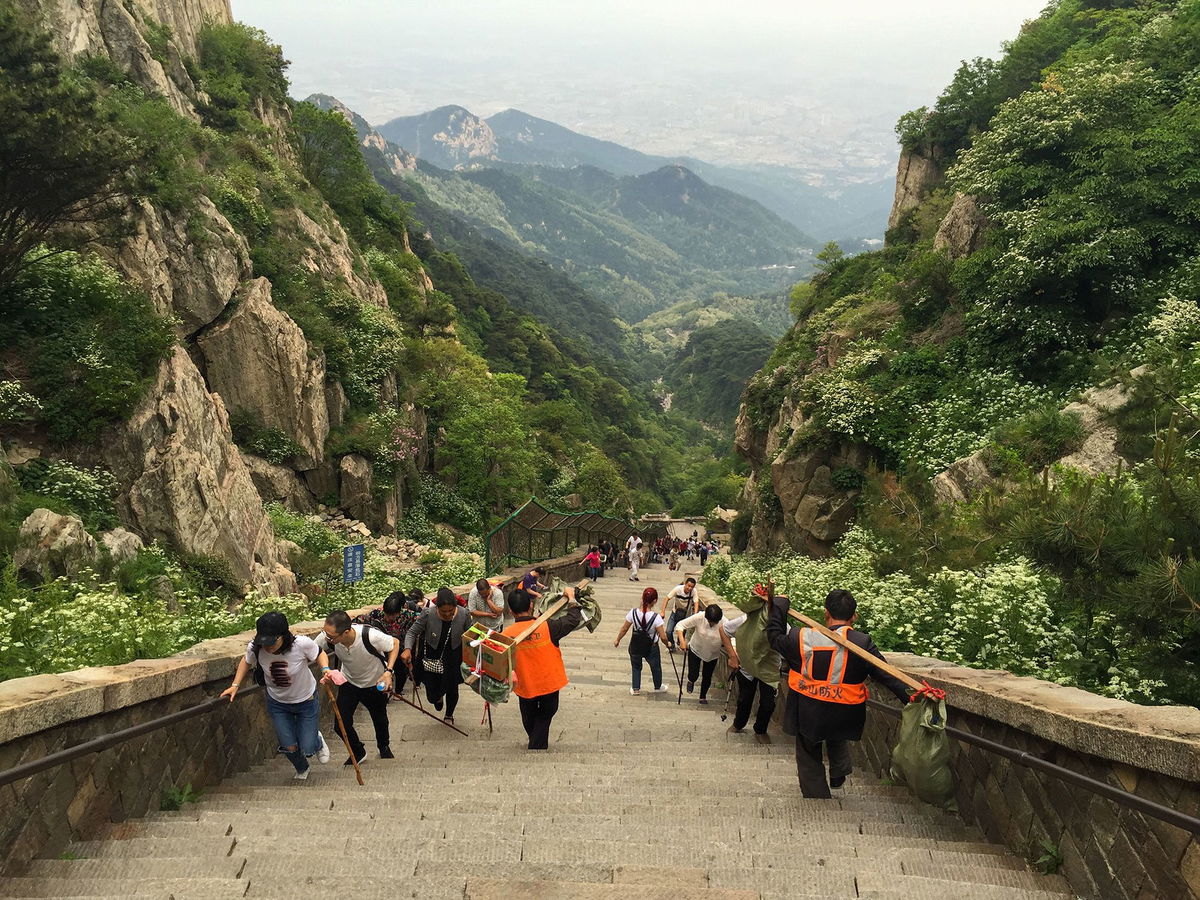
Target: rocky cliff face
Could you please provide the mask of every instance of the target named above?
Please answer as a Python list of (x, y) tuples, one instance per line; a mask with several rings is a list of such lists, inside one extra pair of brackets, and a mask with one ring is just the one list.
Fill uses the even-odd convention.
[[(327, 380), (323, 355), (312, 348), (295, 322), (273, 304), (271, 283), (255, 276), (247, 243), (207, 196), (198, 196), (186, 212), (174, 213), (141, 199), (129, 201), (120, 240), (96, 247), (129, 281), (145, 289), (161, 313), (175, 317), (182, 342), (162, 364), (155, 383), (128, 421), (112, 429), (103, 442), (103, 461), (120, 481), (119, 509), (126, 524), (146, 540), (157, 539), (186, 552), (224, 556), (246, 587), (285, 593), (296, 586), (263, 508), (263, 500), (281, 500), (299, 511), (311, 512), (320, 498), (352, 495), (357, 516), (377, 528), (391, 530), (401, 512), (398, 495), (381, 502), (368, 465), (330, 459), (326, 447), (330, 427), (343, 424), (347, 400), (340, 384)], [(166, 97), (178, 113), (197, 120), (197, 90), (183, 62), (197, 56), (197, 38), (204, 22), (231, 23), (228, 0), (153, 0), (132, 5), (112, 0), (21, 0), (54, 35), (64, 56), (107, 55), (146, 91)], [(331, 210), (293, 209), (278, 224), (301, 249), (302, 267), (363, 303), (386, 308), (387, 295), (362, 262)], [(263, 426), (284, 432), (302, 451), (281, 467), (240, 451), (233, 441), (228, 414), (237, 408), (251, 413)], [(266, 143), (286, 166), (296, 165), (286, 130), (290, 111), (259, 103), (256, 114), (267, 128)], [(144, 35), (154, 21), (170, 28), (168, 48), (152, 51)], [(393, 383), (383, 402), (401, 403)]]
[(898, 165), (894, 201), (888, 221), (888, 230), (893, 229), (899, 224), (906, 213), (913, 209), (935, 188), (943, 182), (945, 175), (945, 164), (944, 155), (939, 148), (918, 150), (903, 150)]

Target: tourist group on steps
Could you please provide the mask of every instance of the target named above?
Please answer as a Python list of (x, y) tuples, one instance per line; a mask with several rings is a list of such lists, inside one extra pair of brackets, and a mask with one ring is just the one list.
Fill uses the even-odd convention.
[[(345, 766), (365, 762), (370, 755), (353, 722), (360, 704), (371, 718), (379, 758), (391, 759), (388, 705), (412, 677), (448, 726), (453, 726), (462, 682), (463, 634), (473, 623), (521, 642), (512, 648), (511, 689), (516, 695), (530, 750), (548, 750), (550, 730), (568, 677), (559, 644), (582, 624), (583, 616), (573, 587), (564, 589), (565, 614), (545, 620), (535, 617), (536, 602), (545, 590), (544, 572), (535, 566), (506, 599), (499, 587), (481, 578), (464, 598), (443, 586), (430, 601), (419, 592), (390, 594), (382, 606), (354, 619), (344, 610), (331, 611), (316, 639), (292, 633), (284, 613), (273, 611), (261, 616), (230, 686), (221, 694), (232, 701), (248, 676), (265, 686), (266, 704), (282, 753), (293, 764), (296, 779), (307, 779), (312, 757), (325, 764), (332, 754), (319, 726), (318, 686), (337, 687), (335, 701), (350, 754)], [(780, 690), (786, 683), (783, 732), (794, 737), (798, 781), (804, 798), (829, 798), (851, 772), (850, 741), (860, 741), (865, 724), (868, 677), (906, 703), (910, 697), (904, 684), (858, 657), (815, 628), (788, 626), (789, 599), (759, 586), (746, 596), (727, 598), (741, 613), (730, 620), (718, 604), (703, 604), (691, 575), (661, 598), (654, 586), (643, 589), (640, 603), (626, 614), (615, 637), (614, 648), (628, 635), (632, 694), (641, 694), (643, 664), (649, 667), (654, 692), (667, 692), (662, 673), (662, 649), (683, 655), (680, 687), (707, 705), (718, 659), (726, 657), (737, 705), (729, 734), (742, 735), (751, 723), (754, 741), (772, 743), (768, 730)], [(856, 602), (849, 591), (833, 590), (825, 599), (825, 627), (883, 661), (883, 657), (868, 634), (855, 630)], [(585, 555), (585, 573), (595, 579), (615, 554), (604, 541)], [(622, 551), (635, 581), (646, 547), (635, 533)], [(655, 561), (668, 561), (678, 550), (669, 539), (653, 549)], [(514, 621), (504, 626), (506, 607)]]

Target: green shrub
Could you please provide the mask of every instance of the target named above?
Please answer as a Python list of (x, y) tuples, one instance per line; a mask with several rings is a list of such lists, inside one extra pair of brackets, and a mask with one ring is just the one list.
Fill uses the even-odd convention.
[(160, 811), (179, 811), (185, 804), (198, 802), (203, 797), (203, 791), (193, 791), (192, 786), (189, 782), (182, 787), (171, 786), (163, 791), (160, 801)]
[(41, 405), (37, 398), (25, 390), (19, 382), (13, 381), (0, 381), (0, 426), (30, 422), (36, 419), (41, 410)]
[(271, 43), (262, 31), (240, 23), (222, 24), (209, 23), (202, 28), (198, 40), (200, 88), (209, 96), (201, 111), (207, 124), (226, 130), (254, 130), (257, 125), (250, 112), (256, 99), (266, 101), (269, 105), (282, 106), (288, 104), (286, 70), (289, 63), (283, 58), (281, 48)]
[(42, 406), (42, 419), (51, 437), (61, 443), (94, 440), (103, 426), (128, 416), (175, 342), (170, 322), (157, 314), (146, 296), (128, 286), (112, 268), (95, 258), (66, 251), (44, 259), (19, 274), (11, 289), (0, 297), (0, 349), (19, 351), (30, 372), (27, 384)]
[(843, 491), (852, 491), (861, 489), (865, 482), (865, 475), (863, 471), (851, 466), (841, 466), (833, 471), (831, 479), (834, 486)]
[(115, 506), (118, 483), (112, 474), (102, 467), (82, 468), (62, 460), (34, 459), (15, 469), (19, 483), (25, 491), (37, 495), (56, 498), (82, 520), (89, 531), (97, 532), (111, 529), (119, 524)]
[(1048, 404), (1036, 408), (1023, 416), (997, 428), (993, 434), (994, 442), (1001, 447), (1009, 447), (1015, 450), (1021, 460), (1032, 469), (1041, 469), (1053, 462), (1079, 449), (1086, 436), (1079, 413), (1060, 411), (1056, 405)]
[(283, 465), (295, 457), (303, 455), (305, 450), (293, 439), (280, 429), (264, 426), (255, 414), (247, 410), (239, 408), (232, 411), (230, 415), (230, 424), (234, 440), (244, 450), (259, 456), (276, 465)]

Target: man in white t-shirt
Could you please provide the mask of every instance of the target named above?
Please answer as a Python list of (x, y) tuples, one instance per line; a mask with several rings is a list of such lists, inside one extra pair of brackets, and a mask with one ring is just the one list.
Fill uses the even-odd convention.
[(668, 616), (666, 629), (668, 638), (668, 647), (673, 652), (675, 648), (675, 631), (678, 622), (698, 612), (698, 598), (696, 592), (696, 578), (688, 576), (683, 583), (671, 589), (668, 593), (664, 602), (664, 610)]
[[(368, 625), (352, 624), (349, 614), (342, 610), (334, 610), (326, 617), (323, 633), (317, 636), (316, 643), (320, 649), (336, 655), (346, 682), (338, 687), (337, 704), (355, 760), (360, 763), (367, 758), (367, 752), (354, 727), (353, 716), (360, 703), (367, 708), (373, 722), (379, 754), (382, 759), (394, 758), (390, 745), (390, 735), (387, 712), (395, 664), (401, 648), (396, 638)], [(352, 765), (352, 758), (347, 758), (345, 765)]]

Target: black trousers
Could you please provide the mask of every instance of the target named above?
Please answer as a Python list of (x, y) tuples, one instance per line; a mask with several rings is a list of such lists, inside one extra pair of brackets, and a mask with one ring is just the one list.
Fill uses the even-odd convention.
[(700, 698), (705, 699), (710, 688), (717, 661), (717, 657), (710, 661), (703, 661), (689, 648), (687, 655), (688, 674), (687, 679), (689, 683), (694, 684), (697, 679), (698, 674), (702, 675), (701, 679)]
[(756, 694), (759, 699), (753, 730), (759, 734), (767, 733), (768, 725), (775, 708), (776, 698), (776, 689), (753, 677), (745, 675), (739, 668), (736, 675), (738, 690), (738, 698), (733, 726), (737, 729), (743, 729), (749, 721)]
[(459, 698), (459, 686), (462, 682), (460, 663), (461, 659), (461, 646), (456, 649), (448, 647), (442, 656), (444, 672), (439, 675), (421, 670), (420, 680), (425, 686), (428, 699), (434, 705), (443, 700), (445, 701), (444, 716), (453, 717)]
[(523, 725), (529, 738), (528, 750), (541, 750), (548, 749), (549, 733), (552, 721), (559, 708), (560, 691), (550, 693), (531, 698), (518, 697)]
[(796, 754), (797, 772), (802, 796), (806, 798), (826, 799), (831, 797), (830, 787), (826, 779), (826, 773), (822, 750), (827, 754), (829, 762), (829, 779), (845, 778), (852, 770), (852, 760), (849, 741), (840, 740), (812, 741), (799, 733), (796, 738)]
[(377, 745), (382, 748), (390, 745), (390, 735), (387, 712), (388, 704), (388, 695), (374, 687), (362, 688), (349, 683), (339, 685), (336, 702), (344, 724), (347, 738), (356, 757), (361, 756), (364, 748), (355, 728), (353, 720), (356, 709), (360, 703), (368, 709), (374, 728)]

